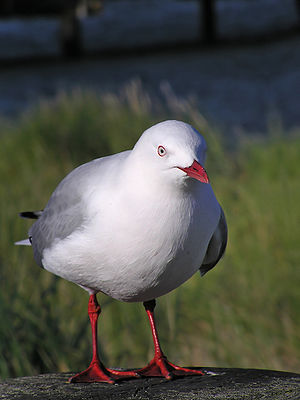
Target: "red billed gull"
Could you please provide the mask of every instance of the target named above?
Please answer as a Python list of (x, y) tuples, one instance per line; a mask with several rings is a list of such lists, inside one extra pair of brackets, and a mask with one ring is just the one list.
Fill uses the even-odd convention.
[[(132, 150), (97, 159), (78, 167), (66, 176), (55, 190), (43, 211), (21, 213), (22, 217), (37, 218), (30, 230), (28, 244), (32, 245), (36, 262), (47, 270), (86, 289), (90, 296), (88, 307), (93, 339), (93, 357), (88, 369), (71, 377), (70, 382), (104, 382), (113, 383), (117, 380), (137, 376), (163, 376), (168, 379), (178, 375), (204, 374), (199, 370), (179, 367), (169, 362), (161, 349), (154, 319), (155, 299), (177, 288), (199, 270), (202, 275), (214, 267), (224, 253), (227, 240), (227, 228), (224, 214), (214, 194), (204, 167), (206, 152), (205, 139), (191, 125), (178, 121), (165, 121), (155, 125), (144, 132)], [(113, 370), (105, 367), (99, 359), (97, 340), (97, 320), (101, 310), (96, 297), (98, 291), (118, 300), (128, 302), (142, 302), (149, 318), (153, 337), (155, 356), (145, 368), (128, 371)], [(25, 240), (17, 244), (26, 244)]]

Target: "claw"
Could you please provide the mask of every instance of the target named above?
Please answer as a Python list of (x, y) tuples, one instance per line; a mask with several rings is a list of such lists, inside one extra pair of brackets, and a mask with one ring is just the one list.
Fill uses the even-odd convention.
[(116, 383), (116, 381), (128, 378), (138, 378), (141, 376), (137, 372), (133, 371), (120, 371), (111, 369), (104, 367), (101, 362), (92, 362), (89, 367), (85, 370), (75, 375), (69, 379), (69, 383), (90, 382), (103, 382), (107, 383), (112, 384)]
[(204, 372), (195, 369), (180, 367), (170, 362), (164, 357), (154, 357), (146, 367), (135, 371), (140, 375), (144, 377), (163, 377), (168, 380), (172, 380), (176, 376), (204, 375)]

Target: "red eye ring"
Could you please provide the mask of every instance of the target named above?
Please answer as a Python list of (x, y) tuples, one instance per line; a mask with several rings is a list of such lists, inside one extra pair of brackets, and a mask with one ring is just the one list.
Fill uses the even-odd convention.
[(166, 149), (163, 147), (165, 146), (159, 145), (157, 149), (157, 152), (160, 157), (161, 157), (165, 156), (167, 152), (166, 153)]

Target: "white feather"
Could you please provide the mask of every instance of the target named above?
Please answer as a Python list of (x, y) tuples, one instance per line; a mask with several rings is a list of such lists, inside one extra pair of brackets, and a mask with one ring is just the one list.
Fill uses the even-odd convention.
[(13, 243), (16, 245), (32, 246), (31, 245), (31, 244), (29, 240), (30, 239), (26, 239)]
[[(204, 165), (206, 145), (203, 137), (189, 125), (176, 121), (167, 121), (156, 125), (145, 132), (132, 150), (94, 161), (84, 165), (71, 172), (57, 188), (41, 216), (31, 230), (35, 254), (45, 269), (85, 288), (91, 293), (103, 292), (116, 299), (126, 301), (146, 301), (164, 295), (179, 286), (193, 275), (199, 269), (205, 256), (209, 242), (216, 229), (220, 216), (220, 207), (209, 184), (205, 184), (190, 178), (178, 167), (190, 167), (194, 160)], [(75, 204), (79, 223), (74, 225), (74, 214), (70, 211)], [(167, 153), (161, 158), (157, 150), (162, 145)], [(72, 227), (69, 233), (67, 227)]]

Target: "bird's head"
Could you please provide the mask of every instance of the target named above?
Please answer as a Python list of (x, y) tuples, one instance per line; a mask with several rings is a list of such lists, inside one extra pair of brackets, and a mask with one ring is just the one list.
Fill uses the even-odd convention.
[(204, 138), (190, 125), (186, 123), (174, 120), (169, 120), (157, 124), (146, 130), (142, 135), (136, 144), (132, 152), (132, 156), (138, 161), (137, 164), (141, 168), (140, 172), (148, 176), (151, 175), (153, 180), (160, 181), (161, 179), (172, 184), (185, 185), (190, 181), (195, 179), (204, 184), (208, 184), (209, 180), (203, 165), (204, 165), (206, 156), (206, 144)]

